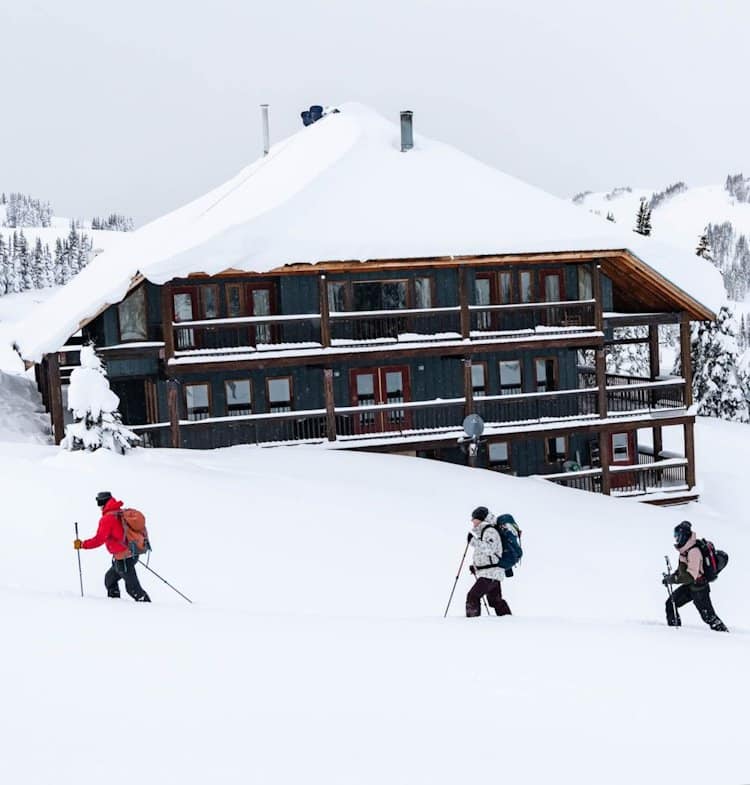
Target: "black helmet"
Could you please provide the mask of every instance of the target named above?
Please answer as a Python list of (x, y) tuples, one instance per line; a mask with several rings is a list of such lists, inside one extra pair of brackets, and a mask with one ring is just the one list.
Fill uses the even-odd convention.
[(103, 491), (96, 494), (96, 502), (99, 507), (103, 507), (112, 497), (111, 492), (107, 491)]
[(471, 514), (471, 518), (483, 521), (488, 517), (489, 511), (487, 507), (482, 506), (475, 508)]
[(675, 547), (679, 549), (685, 545), (692, 535), (692, 527), (690, 521), (683, 521), (675, 527), (674, 530)]

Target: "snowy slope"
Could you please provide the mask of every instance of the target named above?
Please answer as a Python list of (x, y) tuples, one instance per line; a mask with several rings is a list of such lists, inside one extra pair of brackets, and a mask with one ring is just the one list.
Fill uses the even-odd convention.
[[(134, 767), (118, 763), (123, 729), (137, 727), (144, 740), (134, 772), (146, 782), (216, 783), (454, 783), (499, 777), (517, 785), (555, 781), (582, 784), (747, 782), (744, 718), (750, 690), (745, 674), (750, 645), (748, 512), (742, 502), (730, 510), (724, 486), (706, 492), (707, 504), (664, 510), (432, 461), (301, 448), (234, 448), (205, 452), (140, 450), (125, 458), (108, 453), (69, 454), (50, 447), (0, 444), (0, 476), (4, 477), (0, 594), (6, 644), (0, 654), (5, 679), (0, 727), (3, 769), (8, 782), (83, 785), (132, 782)], [(75, 519), (86, 536), (94, 530), (96, 491), (107, 488), (148, 513), (155, 549), (150, 565), (196, 601), (190, 606), (141, 569), (153, 606), (105, 599), (101, 580), (108, 558), (100, 551), (82, 553), (86, 600), (78, 596), (78, 573), (71, 541)], [(467, 620), (460, 616), (469, 576), (462, 573), (449, 620), (441, 618), (465, 543), (468, 512), (480, 502), (515, 514), (524, 529), (525, 560), (505, 589), (514, 617)], [(729, 636), (706, 631), (692, 608), (684, 610), (685, 628), (676, 631), (661, 625), (664, 591), (658, 580), (673, 526), (685, 516), (730, 552), (730, 565), (713, 590), (716, 606), (733, 631)], [(689, 685), (706, 673), (716, 703), (701, 726), (701, 747), (712, 752), (692, 759), (668, 740), (705, 704), (688, 702)], [(698, 431), (699, 467), (704, 434), (732, 445), (731, 463), (717, 473), (743, 472), (747, 462), (746, 427), (700, 420)], [(720, 494), (724, 509), (709, 505)]]
[[(730, 221), (739, 233), (750, 234), (750, 204), (736, 201), (721, 185), (711, 185), (698, 187), (688, 187), (686, 191), (666, 199), (654, 208), (652, 214), (653, 239), (693, 253), (705, 228), (709, 223), (718, 224)], [(609, 212), (615, 219), (617, 225), (629, 231), (635, 226), (637, 211), (642, 197), (649, 201), (653, 194), (663, 189), (633, 188), (629, 190), (617, 188), (610, 192), (588, 193), (577, 202), (580, 207), (604, 218)]]
[(18, 339), (26, 358), (32, 360), (58, 347), (82, 322), (104, 304), (121, 300), (137, 272), (156, 283), (198, 272), (213, 274), (229, 268), (262, 272), (294, 262), (308, 262), (628, 248), (662, 275), (713, 311), (722, 303), (723, 289), (720, 274), (707, 262), (598, 219), (561, 200), (494, 169), (449, 146), (417, 134), (413, 151), (400, 153), (398, 126), (361, 104), (343, 104), (341, 109), (273, 146), (270, 153), (206, 195), (134, 232), (127, 246), (103, 255), (83, 272), (43, 310), (44, 319), (24, 326)]

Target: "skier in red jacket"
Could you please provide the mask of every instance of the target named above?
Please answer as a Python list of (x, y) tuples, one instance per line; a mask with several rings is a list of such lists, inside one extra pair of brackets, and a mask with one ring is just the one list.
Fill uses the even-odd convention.
[(96, 501), (102, 512), (99, 522), (97, 532), (92, 538), (82, 541), (78, 539), (74, 540), (74, 549), (94, 549), (104, 544), (112, 557), (112, 565), (105, 575), (104, 582), (108, 597), (120, 598), (119, 583), (120, 579), (124, 579), (127, 593), (138, 602), (151, 602), (149, 596), (141, 586), (136, 573), (135, 566), (138, 557), (133, 557), (126, 546), (123, 526), (118, 512), (123, 506), (123, 502), (116, 500), (109, 491), (104, 491), (97, 494)]

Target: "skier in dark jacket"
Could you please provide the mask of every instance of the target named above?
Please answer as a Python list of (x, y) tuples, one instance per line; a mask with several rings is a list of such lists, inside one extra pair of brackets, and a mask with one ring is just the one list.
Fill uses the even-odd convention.
[(476, 617), (481, 615), (481, 600), (485, 595), (489, 604), (498, 616), (511, 615), (511, 610), (502, 596), (501, 581), (505, 574), (505, 565), (503, 561), (503, 547), (500, 535), (493, 526), (497, 517), (485, 507), (478, 507), (472, 513), (472, 528), (468, 535), (468, 544), (474, 548), (473, 565), (469, 568), (477, 580), (466, 596), (466, 617)]
[(127, 593), (138, 602), (151, 602), (149, 596), (141, 586), (136, 573), (135, 566), (137, 560), (126, 546), (124, 529), (118, 513), (123, 506), (122, 502), (115, 499), (110, 492), (104, 491), (97, 494), (96, 501), (102, 512), (97, 531), (94, 537), (82, 541), (78, 539), (74, 540), (74, 549), (94, 549), (104, 544), (112, 557), (112, 567), (105, 573), (104, 581), (108, 597), (120, 598), (119, 579), (124, 579)]
[(675, 547), (679, 554), (678, 569), (670, 575), (665, 575), (662, 582), (666, 585), (679, 584), (666, 603), (666, 615), (669, 626), (681, 626), (681, 620), (677, 609), (692, 601), (699, 612), (703, 621), (716, 631), (729, 631), (715, 612), (710, 597), (710, 585), (704, 575), (702, 554), (697, 544), (697, 535), (693, 532), (690, 521), (684, 521), (674, 528)]

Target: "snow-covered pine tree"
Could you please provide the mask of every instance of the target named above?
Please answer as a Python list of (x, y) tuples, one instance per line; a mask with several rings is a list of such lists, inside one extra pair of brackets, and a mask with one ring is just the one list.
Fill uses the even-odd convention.
[[(715, 322), (696, 322), (691, 324), (691, 358), (693, 365), (693, 392), (698, 414), (746, 423), (750, 421), (750, 411), (748, 404), (747, 380), (739, 367), (739, 349), (737, 341), (737, 325), (730, 308), (722, 306)], [(675, 366), (675, 373), (680, 373), (679, 357)]]
[(650, 236), (652, 231), (651, 222), (651, 208), (649, 207), (645, 198), (641, 198), (636, 219), (636, 224), (634, 231), (644, 236)]
[(61, 285), (67, 282), (68, 278), (65, 272), (65, 260), (64, 251), (61, 239), (58, 237), (55, 244), (55, 251), (53, 263), (54, 278), (53, 283), (56, 285)]
[(39, 289), (44, 287), (46, 278), (45, 269), (44, 254), (41, 239), (37, 237), (33, 251), (30, 260), (30, 275), (33, 288)]
[(45, 244), (43, 254), (43, 258), (44, 280), (43, 287), (52, 287), (55, 283), (55, 279), (54, 260), (50, 250), (49, 245)]
[(625, 327), (615, 329), (613, 333), (613, 340), (642, 339), (644, 343), (632, 343), (622, 344), (614, 343), (608, 346), (606, 356), (606, 367), (607, 373), (633, 376), (650, 377), (648, 338), (648, 327)]
[(111, 390), (105, 369), (92, 343), (82, 347), (80, 357), (80, 367), (72, 370), (68, 392), (68, 407), (73, 412), (74, 422), (66, 427), (66, 434), (60, 445), (69, 450), (86, 450), (93, 451), (103, 447), (123, 454), (140, 443), (140, 437), (123, 425), (118, 409), (119, 397)]
[(708, 237), (708, 231), (705, 229), (699, 240), (696, 250), (696, 255), (709, 261), (713, 262), (713, 258), (711, 253), (711, 249)]
[(70, 272), (70, 277), (75, 276), (80, 270), (79, 264), (80, 262), (80, 237), (77, 231), (75, 222), (71, 220), (69, 233), (65, 243), (65, 247), (67, 259), (67, 265)]
[(8, 276), (8, 267), (9, 261), (8, 248), (2, 234), (0, 234), (0, 295), (7, 294)]

